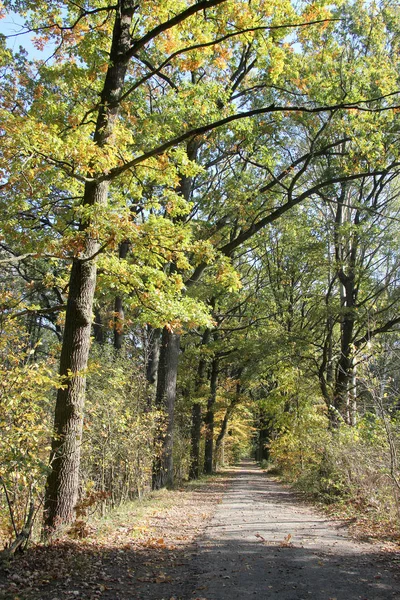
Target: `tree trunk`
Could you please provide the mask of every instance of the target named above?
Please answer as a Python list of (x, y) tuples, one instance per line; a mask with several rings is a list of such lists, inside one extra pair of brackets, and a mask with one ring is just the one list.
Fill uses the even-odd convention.
[[(191, 461), (189, 471), (189, 480), (198, 479), (200, 472), (200, 444), (201, 436), (202, 414), (202, 403), (194, 401), (192, 409), (191, 445)], [(195, 396), (199, 393), (205, 381), (206, 369), (207, 364), (205, 358), (202, 356), (199, 361), (197, 375), (195, 383)], [(210, 339), (210, 330), (206, 329), (202, 338), (202, 348), (207, 345)]]
[[(339, 414), (349, 425), (351, 420), (349, 390), (352, 373), (353, 357), (354, 352), (353, 345), (354, 328), (356, 319), (357, 297), (358, 289), (356, 283), (356, 269), (359, 244), (359, 237), (358, 228), (360, 224), (360, 212), (357, 208), (352, 222), (350, 209), (348, 205), (346, 185), (343, 185), (338, 201), (335, 218), (334, 240), (335, 248), (335, 258), (338, 278), (340, 282), (341, 307), (342, 311), (341, 324), (341, 351), (337, 366), (333, 400), (334, 410), (330, 412), (331, 426), (337, 427), (339, 423)], [(342, 225), (348, 223), (353, 225), (353, 231), (350, 241), (344, 237), (341, 230)]]
[(230, 416), (231, 415), (236, 404), (234, 399), (231, 404), (227, 409), (225, 413), (221, 428), (216, 440), (215, 447), (215, 469), (217, 469), (217, 464), (219, 461), (219, 456), (220, 450), (222, 446), (222, 443), (226, 434), (228, 424)]
[(104, 327), (100, 310), (101, 309), (97, 308), (95, 310), (95, 319), (93, 325), (93, 333), (95, 341), (100, 345), (103, 345), (105, 340), (104, 331)]
[(353, 288), (352, 282), (348, 282), (346, 289), (346, 303), (345, 314), (342, 321), (341, 328), (341, 352), (337, 367), (334, 397), (334, 407), (345, 419), (348, 424), (350, 420), (348, 407), (349, 401), (349, 388), (352, 372), (352, 361), (353, 363), (352, 351), (353, 333), (355, 320), (354, 309), (352, 300)]
[(227, 430), (229, 420), (236, 407), (240, 401), (241, 385), (239, 381), (236, 386), (236, 391), (235, 396), (232, 400), (225, 413), (221, 428), (216, 440), (215, 448), (215, 452), (216, 462), (217, 463), (219, 455)]
[(147, 405), (147, 410), (151, 410), (154, 405), (157, 386), (157, 381), (160, 355), (161, 333), (161, 328), (153, 328), (148, 324), (146, 335), (146, 352), (145, 356), (146, 372), (146, 379), (147, 383), (146, 387)]
[[(180, 342), (180, 336), (172, 333), (164, 326), (161, 346), (157, 379), (156, 402), (157, 407), (163, 407), (166, 412), (167, 421), (164, 425), (164, 431), (160, 430), (157, 435), (158, 442), (161, 446), (161, 456), (157, 457), (153, 464), (153, 489), (158, 489), (167, 486), (173, 486), (173, 433), (176, 387)], [(192, 177), (181, 174), (179, 184), (175, 191), (188, 201), (191, 195), (193, 181)], [(190, 160), (195, 160), (197, 149), (197, 142), (192, 141), (187, 143), (187, 155)], [(170, 263), (170, 274), (178, 271), (177, 265)]]
[(257, 441), (256, 454), (256, 461), (260, 463), (263, 461), (268, 461), (270, 457), (268, 443), (270, 440), (273, 429), (273, 426), (271, 420), (268, 416), (264, 409), (261, 407), (259, 416), (257, 429), (258, 429)]
[[(92, 309), (96, 278), (96, 264), (94, 260), (74, 259), (71, 272), (62, 349), (60, 361), (60, 372), (65, 387), (58, 390), (55, 412), (54, 428), (55, 434), (52, 441), (50, 460), (51, 470), (47, 480), (45, 507), (45, 527), (52, 529), (62, 524), (71, 522), (74, 517), (74, 509), (78, 495), (79, 471), (84, 401), (86, 383), (85, 370), (87, 366), (90, 342)], [(97, 251), (97, 243), (88, 239), (86, 245), (89, 255)], [(104, 198), (96, 200), (104, 203)], [(105, 198), (107, 193), (105, 188)]]
[(161, 328), (153, 328), (148, 325), (147, 328), (147, 350), (146, 373), (146, 379), (149, 384), (157, 384), (157, 374), (159, 365), (160, 351), (160, 344)]
[[(74, 258), (71, 270), (64, 333), (60, 362), (60, 373), (65, 387), (58, 390), (55, 412), (54, 431), (50, 457), (51, 471), (47, 480), (45, 503), (44, 524), (47, 531), (53, 530), (60, 525), (70, 523), (74, 517), (74, 509), (78, 495), (79, 471), (85, 388), (85, 372), (87, 365), (90, 341), (93, 301), (96, 283), (96, 256), (100, 246), (99, 241), (90, 237), (89, 221), (80, 224), (80, 231), (86, 235), (84, 251), (79, 256)], [(132, 0), (120, 0), (117, 7), (110, 56), (110, 60), (101, 97), (94, 137), (94, 142), (101, 148), (111, 143), (114, 129), (119, 111), (119, 101), (122, 94), (128, 61), (127, 54), (131, 44), (130, 30), (136, 3)], [(83, 204), (89, 207), (103, 206), (107, 205), (109, 182), (105, 180), (86, 183), (84, 191)]]
[(156, 449), (157, 455), (153, 463), (153, 468), (152, 485), (153, 489), (159, 489), (165, 487), (171, 487), (173, 484), (173, 435), (177, 372), (180, 343), (180, 335), (171, 332), (167, 327), (163, 328), (162, 338), (160, 352), (157, 387), (156, 394), (156, 407), (164, 413), (161, 420), (156, 441)]
[(210, 388), (210, 393), (207, 405), (207, 410), (205, 418), (206, 433), (205, 442), (205, 459), (204, 472), (207, 474), (212, 474), (213, 470), (213, 460), (214, 438), (214, 414), (217, 390), (219, 359), (214, 357), (211, 367)]
[(189, 479), (194, 480), (199, 478), (200, 470), (200, 444), (201, 436), (202, 414), (202, 408), (200, 402), (194, 402), (192, 408), (191, 442), (191, 460), (189, 470)]
[[(114, 304), (114, 348), (119, 351), (122, 347), (124, 338), (124, 314), (122, 298), (120, 296), (116, 296)], [(125, 259), (128, 253), (129, 247), (129, 242), (124, 240), (119, 246), (119, 259)]]
[(353, 360), (351, 375), (351, 388), (349, 393), (350, 399), (349, 397), (350, 403), (350, 425), (354, 427), (357, 423), (357, 368)]

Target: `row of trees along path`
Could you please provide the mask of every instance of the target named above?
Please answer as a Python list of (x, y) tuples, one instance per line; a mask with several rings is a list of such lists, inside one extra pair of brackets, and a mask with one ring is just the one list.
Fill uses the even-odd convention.
[[(386, 410), (394, 411), (398, 379), (395, 366), (398, 313), (399, 232), (398, 228), (399, 118), (399, 13), (385, 2), (296, 3), (289, 0), (118, 1), (110, 3), (4, 1), (0, 12), (16, 10), (39, 50), (52, 49), (47, 60), (10, 50), (1, 35), (1, 211), (1, 341), (5, 431), (1, 477), (12, 528), (19, 542), (44, 501), (44, 530), (50, 533), (73, 522), (80, 491), (93, 485), (113, 505), (142, 491), (151, 476), (153, 489), (173, 486), (175, 476), (197, 478), (201, 470), (210, 473), (236, 430), (257, 442), (260, 460), (268, 453), (268, 443), (293, 427), (302, 438), (297, 445), (302, 469), (307, 448), (317, 456), (313, 426), (326, 436), (369, 415), (381, 424), (390, 452), (386, 474), (399, 489), (396, 447)], [(107, 452), (115, 439), (137, 429), (136, 409), (142, 421), (156, 415), (141, 445), (142, 432), (136, 433), (133, 458), (115, 449), (110, 467)], [(57, 387), (51, 449), (47, 449), (50, 398)], [(90, 376), (93, 412), (85, 421), (86, 377)], [(127, 401), (110, 427), (111, 415), (121, 396)], [(84, 436), (95, 431), (98, 438), (90, 447)], [(229, 424), (238, 413), (242, 420), (235, 430)], [(101, 409), (110, 421), (100, 424)], [(185, 453), (190, 432), (191, 456)], [(230, 443), (231, 458), (238, 449)]]

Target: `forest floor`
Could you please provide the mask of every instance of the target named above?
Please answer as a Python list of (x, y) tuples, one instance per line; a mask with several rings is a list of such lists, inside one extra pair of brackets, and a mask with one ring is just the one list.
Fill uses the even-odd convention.
[(229, 600), (252, 598), (271, 600), (400, 600), (400, 555), (393, 546), (354, 541), (349, 535), (344, 523), (328, 519), (302, 500), (298, 495), (250, 462), (245, 462), (219, 476), (170, 492), (160, 492), (141, 502), (130, 505), (93, 525), (88, 537), (78, 541), (60, 540), (49, 546), (36, 546), (12, 562), (0, 575), (0, 598), (11, 600)]

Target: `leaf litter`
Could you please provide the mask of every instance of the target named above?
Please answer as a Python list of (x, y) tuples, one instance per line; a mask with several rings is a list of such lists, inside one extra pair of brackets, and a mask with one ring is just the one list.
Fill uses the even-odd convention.
[(76, 540), (65, 536), (48, 545), (38, 544), (30, 547), (25, 553), (4, 567), (0, 573), (0, 598), (10, 600), (124, 600), (128, 597), (136, 600), (182, 599), (185, 585), (190, 579), (190, 561), (195, 550), (194, 541), (201, 535), (220, 500), (227, 483), (227, 477), (218, 476), (187, 486), (183, 489), (157, 492), (143, 502), (135, 502), (120, 512), (116, 511), (105, 519), (90, 523), (88, 538)]

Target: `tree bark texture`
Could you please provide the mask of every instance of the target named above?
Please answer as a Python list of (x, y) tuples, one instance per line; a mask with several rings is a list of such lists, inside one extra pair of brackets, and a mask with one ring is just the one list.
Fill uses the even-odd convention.
[(210, 386), (210, 393), (207, 405), (207, 410), (205, 418), (206, 435), (205, 436), (205, 459), (204, 472), (207, 474), (212, 474), (213, 470), (214, 431), (214, 415), (216, 399), (218, 378), (219, 360), (218, 358), (214, 358), (211, 365)]
[[(80, 224), (80, 231), (86, 234), (84, 251), (73, 260), (70, 278), (64, 333), (60, 363), (60, 373), (65, 386), (58, 390), (55, 412), (54, 431), (50, 457), (51, 471), (47, 479), (44, 520), (45, 530), (50, 531), (63, 524), (67, 524), (74, 519), (74, 511), (78, 494), (80, 455), (86, 380), (85, 375), (89, 352), (93, 301), (96, 283), (96, 256), (100, 246), (99, 240), (90, 237), (89, 228), (90, 222), (85, 221)], [(136, 4), (131, 0), (120, 0), (117, 6), (110, 55), (110, 61), (103, 88), (94, 136), (94, 141), (101, 148), (111, 143), (115, 126), (119, 111), (119, 101), (122, 94), (128, 61), (127, 54), (131, 44), (130, 31)], [(104, 180), (85, 183), (83, 205), (93, 207), (107, 205), (109, 182)]]
[(180, 346), (180, 335), (172, 332), (166, 327), (163, 328), (159, 362), (156, 396), (156, 407), (163, 413), (156, 441), (156, 449), (157, 455), (153, 463), (153, 468), (152, 485), (153, 489), (160, 489), (164, 487), (171, 487), (174, 481), (173, 466), (173, 435), (177, 372)]

